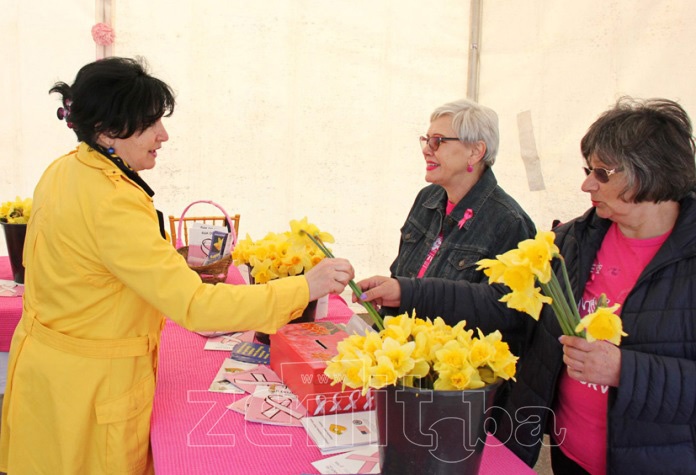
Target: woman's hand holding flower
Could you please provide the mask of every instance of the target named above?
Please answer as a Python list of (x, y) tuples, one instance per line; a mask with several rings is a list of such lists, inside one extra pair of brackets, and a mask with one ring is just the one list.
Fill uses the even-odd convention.
[(382, 276), (375, 276), (359, 281), (357, 284), (363, 292), (361, 296), (353, 296), (353, 303), (359, 300), (367, 302), (371, 302), (380, 306), (395, 307), (400, 307), (401, 291), (400, 285), (396, 279)]
[(328, 294), (338, 294), (342, 292), (348, 284), (354, 277), (354, 269), (348, 260), (337, 258), (326, 258), (321, 261), (305, 274), (306, 279), (309, 287), (309, 300), (312, 301), (322, 297)]
[(598, 340), (590, 342), (580, 337), (573, 337), (563, 335), (559, 340), (563, 346), (563, 361), (567, 366), (569, 375), (574, 379), (587, 383), (617, 387), (620, 379), (621, 357), (621, 351), (617, 346), (607, 341)]

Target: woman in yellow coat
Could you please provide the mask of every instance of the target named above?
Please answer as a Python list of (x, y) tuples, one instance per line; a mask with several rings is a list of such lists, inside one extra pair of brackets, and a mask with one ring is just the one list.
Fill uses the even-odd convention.
[(328, 258), (303, 276), (281, 279), (267, 285), (241, 286), (204, 284), (163, 236), (163, 229), (152, 201), (153, 192), (136, 172), (154, 167), (158, 149), (169, 138), (161, 120), (172, 113), (176, 102), (169, 86), (148, 74), (137, 60), (109, 58), (83, 66), (72, 85), (57, 82), (51, 90), (63, 96), (63, 107), (58, 112), (78, 136), (79, 146), (50, 165), (37, 185), (25, 245), (26, 284), (23, 315), (12, 340), (0, 435), (0, 470), (13, 474), (130, 474), (153, 473), (149, 442), (150, 418), (155, 388), (157, 351), (164, 314), (189, 330), (257, 330), (270, 333), (301, 314), (308, 301), (342, 291), (354, 273), (348, 261)]

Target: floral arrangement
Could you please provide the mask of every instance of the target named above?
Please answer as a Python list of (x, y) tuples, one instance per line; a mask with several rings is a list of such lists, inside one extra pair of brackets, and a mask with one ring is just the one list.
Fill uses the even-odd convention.
[[(596, 311), (587, 315), (581, 320), (573, 297), (564, 259), (554, 242), (556, 234), (551, 231), (539, 231), (534, 239), (528, 239), (519, 243), (517, 248), (497, 256), (497, 259), (483, 259), (477, 262), (478, 266), (477, 270), (482, 270), (489, 278), (489, 284), (500, 283), (507, 285), (512, 291), (501, 298), (500, 302), (506, 302), (508, 307), (524, 312), (538, 320), (543, 304), (550, 304), (565, 335), (576, 336), (584, 336), (589, 341), (606, 340), (618, 345), (622, 336), (628, 336), (622, 330), (621, 319), (614, 313), (619, 307), (618, 303), (607, 308), (606, 297), (603, 293)], [(552, 271), (551, 263), (554, 258), (559, 258), (567, 292), (565, 296), (556, 276)], [(538, 282), (540, 287), (535, 287)]]
[(12, 224), (26, 224), (30, 217), (32, 209), (32, 198), (21, 199), (18, 195), (14, 201), (3, 202), (0, 206), (0, 222)]
[(232, 258), (235, 265), (245, 264), (249, 266), (255, 283), (266, 283), (271, 280), (291, 276), (300, 275), (308, 271), (326, 257), (324, 253), (302, 237), (299, 230), (307, 228), (318, 235), (326, 242), (334, 242), (333, 237), (328, 233), (322, 232), (305, 218), (299, 221), (295, 220), (290, 221), (290, 230), (282, 233), (270, 232), (262, 239), (255, 241), (247, 234), (246, 238), (238, 242), (232, 253)]
[(333, 384), (341, 383), (352, 388), (362, 388), (363, 395), (371, 388), (377, 389), (396, 384), (407, 386), (440, 390), (456, 390), (477, 389), (495, 382), (500, 378), (505, 380), (514, 379), (518, 357), (514, 356), (498, 330), (485, 336), (479, 329), (475, 337), (473, 330), (466, 330), (466, 321), (461, 321), (453, 327), (448, 325), (439, 317), (434, 320), (416, 318), (415, 313), (411, 317), (406, 313), (384, 319), (384, 329), (378, 333), (371, 331), (364, 336), (355, 334), (340, 342), (337, 347), (338, 354), (327, 363), (325, 374), (333, 380)]

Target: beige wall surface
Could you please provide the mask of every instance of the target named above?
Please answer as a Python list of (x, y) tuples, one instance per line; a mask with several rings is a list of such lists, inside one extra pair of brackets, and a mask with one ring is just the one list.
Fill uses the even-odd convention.
[[(427, 130), (429, 113), (440, 104), (466, 95), (470, 2), (446, 0), (267, 0), (255, 2), (236, 0), (162, 1), (110, 0), (112, 23), (116, 33), (113, 55), (146, 57), (152, 73), (169, 83), (177, 93), (177, 112), (165, 122), (171, 138), (160, 151), (156, 168), (141, 175), (156, 190), (155, 205), (167, 214), (178, 215), (189, 202), (208, 198), (241, 215), (240, 232), (256, 238), (286, 228), (289, 220), (305, 217), (336, 237), (333, 251), (353, 261), (358, 277), (386, 273), (397, 251), (399, 231), (417, 191), (424, 186), (424, 165), (417, 138)], [(695, 73), (696, 3), (686, 0), (483, 0), (479, 101), (495, 109), (500, 115), (501, 147), (494, 170), (501, 185), (522, 204), (542, 230), (555, 218), (567, 220), (587, 210), (590, 201), (579, 189), (583, 177), (578, 142), (591, 122), (620, 96), (665, 97), (678, 100), (696, 115)], [(71, 82), (80, 66), (96, 58), (90, 28), (95, 22), (95, 2), (84, 0), (23, 2), (0, 0), (0, 41), (3, 63), (0, 75), (0, 166), (0, 201), (30, 195), (43, 169), (54, 159), (76, 145), (74, 136), (55, 116), (59, 98), (46, 93), (56, 79)], [(538, 161), (525, 167), (522, 156), (538, 156)]]

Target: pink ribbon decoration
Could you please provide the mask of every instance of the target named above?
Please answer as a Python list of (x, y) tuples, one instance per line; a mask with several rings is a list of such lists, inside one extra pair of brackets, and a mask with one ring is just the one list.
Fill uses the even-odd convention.
[(360, 397), (361, 392), (360, 390), (356, 390), (352, 392), (351, 392), (349, 396), (349, 403), (342, 410), (346, 412), (350, 410), (357, 409), (357, 403)]
[(100, 46), (109, 46), (113, 44), (115, 38), (115, 34), (113, 30), (110, 26), (103, 22), (99, 22), (94, 25), (91, 30), (92, 37), (96, 44)]
[(375, 466), (379, 463), (379, 453), (378, 451), (369, 456), (354, 454), (345, 457), (350, 460), (355, 460), (359, 462), (363, 462), (363, 464), (360, 468), (357, 473), (361, 474), (366, 473), (370, 473)]
[(366, 400), (364, 405), (363, 406), (363, 410), (367, 410), (372, 409), (373, 402), (374, 400), (374, 396), (371, 390), (369, 390), (367, 394)]
[(281, 412), (299, 420), (305, 415), (291, 407), (294, 402), (292, 398), (281, 396), (267, 396), (264, 402), (270, 406), (272, 406), (261, 413), (269, 419), (272, 419)]
[[(328, 414), (335, 413), (339, 412), (341, 408), (340, 397), (340, 393), (334, 393), (331, 401), (327, 400), (323, 394), (319, 394), (315, 396), (315, 401), (317, 405), (313, 415)], [(332, 407), (327, 407), (327, 402), (332, 402)]]
[(468, 208), (465, 212), (463, 218), (458, 222), (458, 226), (460, 230), (461, 230), (464, 225), (468, 220), (472, 218), (474, 214), (472, 209)]

